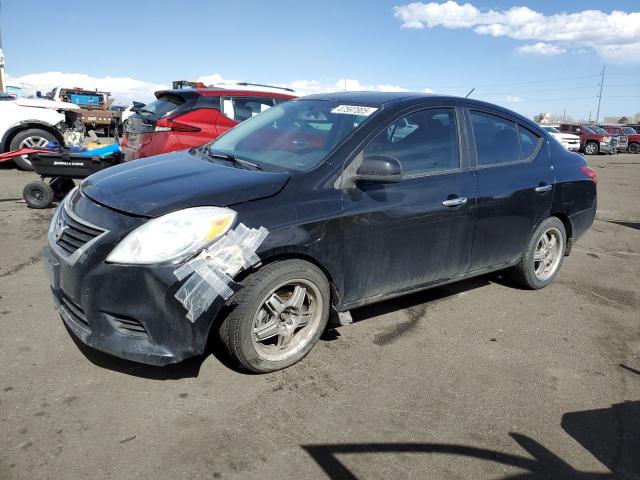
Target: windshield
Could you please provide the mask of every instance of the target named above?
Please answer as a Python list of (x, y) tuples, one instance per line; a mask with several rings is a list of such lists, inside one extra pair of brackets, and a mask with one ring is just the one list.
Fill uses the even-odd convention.
[(634, 128), (630, 127), (624, 127), (623, 130), (624, 133), (627, 134), (633, 135), (637, 134), (636, 130)]
[(369, 118), (377, 109), (372, 107), (343, 105), (335, 101), (309, 100), (300, 100), (283, 103), (247, 120), (208, 145), (209, 151), (233, 155), (237, 158), (250, 161), (260, 165), (272, 165), (286, 170), (307, 171), (320, 164), (333, 149)]
[(585, 133), (589, 134), (593, 134), (595, 133), (593, 129), (591, 127), (583, 126), (582, 128)]
[(547, 127), (543, 127), (547, 132), (554, 133), (559, 133), (559, 132), (556, 128), (548, 126)]
[(605, 130), (603, 128), (596, 126), (591, 127), (591, 129), (596, 133), (604, 135), (609, 135), (609, 133)]

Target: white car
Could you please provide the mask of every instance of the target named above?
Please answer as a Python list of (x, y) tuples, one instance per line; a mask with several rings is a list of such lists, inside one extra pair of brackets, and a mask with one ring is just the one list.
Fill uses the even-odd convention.
[[(38, 98), (32, 99), (3, 96), (0, 99), (0, 153), (16, 150), (22, 148), (44, 148), (53, 140), (62, 146), (81, 145), (84, 129), (77, 113), (80, 109), (77, 105), (65, 102), (61, 102)], [(16, 165), (23, 170), (33, 170), (32, 166), (26, 155), (15, 158)]]
[(580, 151), (580, 137), (573, 134), (563, 133), (554, 127), (550, 126), (542, 126), (540, 127), (548, 132), (561, 143), (562, 146), (571, 151)]

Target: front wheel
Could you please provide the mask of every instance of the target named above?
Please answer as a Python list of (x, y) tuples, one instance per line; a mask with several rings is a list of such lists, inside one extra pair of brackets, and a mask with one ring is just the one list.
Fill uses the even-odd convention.
[(585, 154), (590, 155), (594, 155), (599, 153), (599, 145), (595, 142), (588, 142), (585, 146)]
[(628, 149), (629, 153), (636, 154), (640, 152), (640, 145), (637, 143), (631, 143), (630, 145), (629, 143)]
[(563, 262), (566, 245), (566, 231), (563, 223), (556, 217), (550, 217), (540, 224), (532, 236), (519, 262), (510, 272), (512, 277), (516, 282), (529, 289), (540, 289), (551, 283), (557, 274)]
[(330, 307), (330, 290), (328, 281), (322, 271), (311, 263), (295, 259), (290, 259), (269, 264), (251, 274), (242, 282), (243, 287), (231, 301), (232, 310), (223, 321), (220, 330), (221, 339), (231, 356), (243, 367), (254, 372), (263, 373), (278, 370), (294, 364), (307, 355), (325, 329), (329, 317)]
[(54, 198), (54, 192), (52, 188), (49, 184), (39, 181), (35, 181), (27, 184), (23, 190), (23, 197), (29, 207), (36, 209), (42, 209), (50, 206)]

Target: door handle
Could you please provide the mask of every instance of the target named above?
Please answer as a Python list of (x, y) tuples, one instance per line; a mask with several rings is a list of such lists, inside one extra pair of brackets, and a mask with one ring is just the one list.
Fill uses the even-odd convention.
[(552, 185), (541, 185), (537, 187), (536, 186), (535, 191), (538, 193), (542, 193), (550, 191), (552, 189)]
[(449, 199), (442, 202), (442, 205), (448, 207), (453, 207), (463, 205), (467, 203), (467, 198), (465, 197), (458, 197), (450, 199)]

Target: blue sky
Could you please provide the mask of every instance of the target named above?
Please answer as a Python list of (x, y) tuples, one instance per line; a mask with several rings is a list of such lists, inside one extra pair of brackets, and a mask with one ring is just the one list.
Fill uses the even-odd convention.
[[(149, 1), (115, 1), (95, 3), (72, 0), (53, 3), (29, 0), (2, 0), (2, 33), (7, 72), (11, 81), (45, 89), (53, 82), (84, 81), (111, 89), (122, 101), (144, 96), (175, 79), (233, 79), (295, 86), (308, 91), (336, 88), (341, 79), (350, 79), (349, 88), (402, 88), (462, 95), (475, 86), (474, 97), (498, 103), (530, 116), (542, 111), (581, 117), (595, 116), (598, 75), (606, 62), (607, 69), (601, 116), (640, 113), (640, 18), (632, 17), (640, 8), (638, 1), (564, 1), (560, 10), (558, 1), (469, 1), (474, 11), (461, 9), (463, 2), (453, 5), (436, 2), (429, 8), (426, 2), (411, 12), (402, 9), (409, 1), (278, 1), (189, 2)], [(557, 40), (563, 34), (561, 11), (582, 15), (572, 41)], [(583, 12), (590, 9), (599, 10), (607, 17), (614, 9), (624, 14), (608, 19), (609, 25)], [(523, 11), (508, 12), (513, 7), (525, 6), (543, 16), (522, 22)], [(522, 33), (538, 21), (547, 31), (540, 35)], [(83, 77), (44, 75), (49, 72), (87, 75)]]

